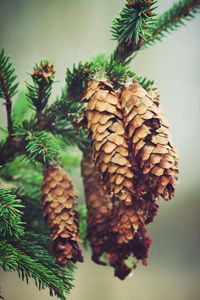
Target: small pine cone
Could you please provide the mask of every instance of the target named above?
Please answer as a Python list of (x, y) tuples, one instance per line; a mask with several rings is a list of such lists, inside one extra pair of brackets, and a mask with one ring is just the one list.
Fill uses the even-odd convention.
[(55, 255), (57, 261), (61, 266), (66, 266), (69, 261), (75, 262), (79, 261), (83, 261), (82, 255), (77, 242), (79, 241), (78, 234), (78, 213), (74, 210), (75, 202), (75, 198), (71, 181), (64, 171), (58, 166), (48, 166), (45, 172), (43, 185), (42, 190), (42, 196), (43, 214), (51, 233), (51, 237), (53, 241), (53, 251)]
[(138, 166), (142, 174), (142, 179), (149, 187), (156, 197), (160, 196), (167, 200), (171, 199), (174, 194), (175, 186), (178, 174), (177, 161), (178, 160), (176, 151), (171, 140), (171, 136), (169, 130), (169, 126), (164, 117), (155, 103), (148, 93), (137, 83), (133, 83), (132, 85), (122, 89), (120, 98), (124, 116), (124, 121), (127, 134), (130, 140), (130, 145), (134, 159)]
[(88, 83), (88, 87), (81, 102), (86, 102), (88, 103), (85, 114), (86, 116), (87, 128), (92, 140), (93, 153), (95, 166), (101, 175), (102, 181), (107, 187), (109, 193), (111, 193), (114, 198), (124, 202), (127, 205), (131, 205), (133, 201), (132, 194), (134, 189), (133, 184), (133, 179), (134, 175), (131, 169), (131, 165), (128, 158), (128, 145), (125, 137), (124, 124), (123, 126), (121, 107), (117, 95), (109, 83), (100, 81), (93, 80)]
[(94, 166), (92, 155), (90, 152), (84, 154), (81, 167), (82, 167), (82, 174), (84, 182), (85, 195), (88, 213), (87, 221), (88, 225), (88, 238), (91, 243), (92, 251), (92, 258), (96, 263), (101, 264), (105, 264), (100, 260), (103, 253), (107, 251), (108, 244), (109, 240), (109, 219), (111, 215), (112, 209), (112, 199), (107, 193), (104, 187), (100, 181), (100, 177), (97, 171)]

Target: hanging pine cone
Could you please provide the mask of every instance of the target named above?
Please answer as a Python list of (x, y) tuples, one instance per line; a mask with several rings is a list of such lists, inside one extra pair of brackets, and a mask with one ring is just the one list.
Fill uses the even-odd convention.
[(84, 154), (81, 167), (82, 167), (82, 174), (84, 182), (85, 195), (88, 214), (87, 220), (88, 226), (87, 234), (88, 238), (91, 243), (92, 253), (92, 258), (96, 263), (101, 264), (105, 264), (101, 260), (101, 256), (107, 251), (109, 240), (109, 221), (111, 216), (112, 210), (112, 202), (111, 198), (107, 193), (104, 187), (100, 181), (100, 177), (94, 166), (91, 152), (89, 152)]
[(133, 181), (134, 174), (131, 170), (131, 165), (128, 159), (128, 146), (125, 137), (125, 133), (122, 121), (121, 107), (119, 103), (117, 95), (110, 84), (106, 82), (100, 82), (93, 80), (88, 83), (88, 87), (84, 96), (81, 102), (87, 102), (86, 114), (87, 128), (92, 140), (93, 153), (95, 166), (100, 172), (103, 183), (107, 186), (108, 192), (112, 194), (113, 197), (122, 201), (127, 205), (132, 205)]
[[(135, 164), (130, 162), (127, 139), (124, 128), (121, 104), (117, 95), (109, 83), (100, 81), (93, 80), (88, 83), (88, 87), (81, 102), (88, 102), (85, 115), (86, 123), (92, 142), (94, 163), (100, 174), (102, 181), (110, 193), (115, 204), (115, 211), (114, 209), (115, 218), (111, 225), (111, 231), (116, 233), (118, 243), (127, 243), (134, 236), (134, 232), (137, 231), (140, 222), (144, 222), (148, 223), (153, 220), (157, 210), (157, 205), (155, 202), (155, 197), (151, 191), (146, 192), (146, 187), (143, 183), (143, 178), (139, 181), (135, 176)], [(120, 220), (124, 216), (125, 222)], [(122, 204), (116, 204), (119, 200)]]
[[(82, 100), (82, 102), (88, 102), (85, 115), (86, 115), (86, 125), (92, 141), (93, 155), (94, 164), (100, 175), (103, 183), (107, 188), (108, 193), (112, 195), (112, 200), (116, 208), (114, 211), (116, 221), (124, 215), (124, 218), (129, 219), (124, 222), (119, 222), (115, 221), (111, 223), (111, 231), (115, 236), (118, 243), (126, 243), (134, 236), (134, 232), (137, 231), (140, 222), (145, 222), (146, 218), (146, 212), (142, 211), (143, 207), (137, 210), (133, 207), (137, 204), (137, 195), (135, 194), (134, 183), (134, 174), (132, 170), (132, 166), (129, 161), (128, 145), (126, 139), (123, 123), (120, 103), (117, 95), (109, 83), (100, 81), (100, 82), (93, 80), (88, 83), (88, 87)], [(128, 213), (125, 212), (127, 207)]]
[(42, 196), (43, 214), (46, 221), (50, 230), (53, 241), (53, 251), (55, 255), (57, 261), (60, 265), (65, 266), (67, 265), (68, 261), (76, 262), (79, 261), (83, 261), (82, 255), (77, 242), (79, 241), (78, 234), (78, 215), (74, 208), (75, 204), (75, 199), (72, 184), (70, 179), (62, 169), (58, 166), (48, 166), (45, 172), (43, 185), (42, 192)]
[(177, 161), (177, 154), (172, 142), (168, 124), (163, 116), (154, 100), (150, 96), (139, 84), (133, 82), (133, 84), (122, 89), (121, 94), (121, 103), (123, 111), (126, 132), (130, 141), (130, 146), (134, 163), (136, 163), (142, 173), (143, 182), (147, 185), (156, 197), (160, 196), (167, 200), (171, 199), (173, 196), (178, 174)]
[[(115, 268), (115, 274), (118, 278), (123, 279), (128, 276), (136, 265), (136, 263), (131, 266), (133, 267), (128, 266), (126, 262), (130, 256), (134, 256), (138, 260), (142, 260), (145, 264), (148, 254), (148, 249), (150, 245), (150, 240), (146, 235), (146, 231), (144, 226), (138, 224), (138, 218), (132, 206), (125, 206), (123, 202), (117, 203), (113, 206), (111, 197), (107, 193), (104, 186), (101, 183), (99, 174), (94, 167), (91, 151), (84, 154), (82, 162), (82, 174), (84, 181), (85, 194), (88, 214), (87, 220), (88, 226), (88, 238), (91, 243), (92, 251), (92, 260), (99, 264), (106, 265), (107, 259), (111, 266)], [(137, 226), (138, 230), (136, 234), (131, 222), (136, 222), (135, 226)], [(104, 257), (103, 261), (100, 259)]]

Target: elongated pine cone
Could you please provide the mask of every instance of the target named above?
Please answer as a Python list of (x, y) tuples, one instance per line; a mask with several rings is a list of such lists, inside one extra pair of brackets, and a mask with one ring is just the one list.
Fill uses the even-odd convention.
[[(111, 222), (111, 232), (113, 232), (116, 237), (118, 243), (128, 243), (130, 239), (134, 237), (134, 234), (138, 229), (140, 222), (145, 222), (143, 207), (140, 207), (137, 212), (134, 207), (137, 203), (137, 197), (134, 186), (134, 174), (132, 170), (132, 166), (129, 160), (128, 144), (126, 140), (125, 132), (123, 122), (123, 118), (119, 101), (118, 96), (109, 83), (100, 81), (93, 80), (88, 83), (88, 87), (83, 97), (82, 102), (88, 103), (85, 114), (86, 114), (86, 122), (89, 135), (92, 141), (93, 158), (95, 166), (99, 173), (102, 181), (108, 192), (112, 196), (112, 200), (116, 207), (115, 211), (116, 221)], [(118, 222), (118, 221), (123, 215), (126, 221)]]
[(87, 102), (88, 104), (86, 110), (87, 129), (91, 137), (92, 143), (95, 167), (99, 170), (103, 182), (107, 187), (108, 191), (113, 197), (118, 199), (128, 205), (132, 205), (132, 194), (134, 189), (133, 184), (133, 180), (134, 175), (131, 169), (131, 165), (128, 159), (128, 145), (125, 136), (125, 132), (123, 124), (121, 108), (117, 94), (109, 83), (93, 80), (88, 83), (88, 87), (83, 97), (82, 102)]
[(146, 184), (156, 197), (160, 196), (167, 200), (171, 199), (174, 194), (175, 185), (177, 181), (178, 172), (177, 161), (178, 160), (176, 151), (173, 144), (170, 133), (168, 124), (160, 110), (156, 101), (156, 97), (152, 98), (139, 84), (134, 83), (126, 87), (124, 87), (121, 92), (120, 98), (123, 111), (126, 132), (130, 141), (130, 147), (136, 168), (138, 167), (142, 175), (142, 179), (145, 185)]
[[(178, 174), (177, 155), (172, 142), (168, 124), (159, 109), (159, 97), (156, 90), (145, 91), (137, 82), (121, 89), (119, 96), (107, 81), (92, 80), (88, 84), (86, 91), (81, 101), (87, 103), (84, 120), (92, 145), (92, 157), (85, 158), (82, 164), (88, 211), (88, 236), (91, 242), (93, 253), (93, 258), (96, 262), (101, 263), (101, 255), (105, 253), (110, 264), (114, 267), (116, 276), (123, 279), (129, 274), (136, 265), (131, 265), (127, 262), (131, 257), (141, 261), (146, 265), (151, 239), (147, 236), (146, 225), (153, 221), (158, 209), (157, 201), (160, 196), (169, 201), (173, 196)], [(99, 180), (104, 184), (103, 193), (99, 192)], [(110, 210), (106, 209), (109, 203)], [(92, 164), (93, 158), (95, 169)]]
[[(82, 174), (84, 182), (87, 210), (88, 238), (91, 243), (93, 261), (104, 266), (108, 263), (115, 269), (115, 274), (118, 278), (123, 279), (131, 272), (135, 265), (129, 266), (127, 265), (126, 261), (131, 256), (136, 258), (136, 260), (142, 260), (145, 265), (148, 255), (148, 251), (150, 244), (150, 240), (146, 235), (146, 230), (144, 226), (140, 225), (139, 229), (138, 219), (132, 207), (126, 206), (122, 203), (114, 207), (112, 203), (112, 198), (107, 193), (106, 189), (101, 183), (99, 174), (94, 165), (91, 152), (88, 152), (84, 154), (81, 167), (82, 167)], [(131, 221), (136, 223), (138, 230), (137, 234), (134, 232)]]
[(79, 261), (83, 261), (82, 255), (78, 245), (79, 238), (78, 237), (78, 214), (75, 210), (75, 198), (71, 181), (63, 169), (58, 166), (48, 166), (45, 172), (43, 185), (42, 190), (42, 196), (43, 214), (51, 233), (51, 237), (53, 240), (53, 251), (57, 261), (61, 266), (66, 266), (69, 261), (75, 262)]
[(109, 196), (105, 188), (100, 181), (100, 177), (97, 170), (95, 169), (93, 161), (91, 152), (89, 152), (84, 154), (81, 167), (82, 167), (82, 177), (83, 175), (85, 193), (87, 209), (88, 212), (87, 219), (88, 228), (87, 233), (88, 238), (91, 243), (92, 253), (92, 258), (96, 263), (101, 264), (105, 264), (101, 260), (101, 256), (107, 251), (109, 240), (109, 230), (110, 232), (109, 223), (112, 212), (112, 201), (111, 196)]

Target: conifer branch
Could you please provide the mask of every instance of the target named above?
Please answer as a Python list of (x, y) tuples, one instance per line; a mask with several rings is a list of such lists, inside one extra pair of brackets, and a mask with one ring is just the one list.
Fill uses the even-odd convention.
[[(15, 134), (12, 140), (8, 140), (0, 146), (0, 165), (14, 159), (16, 155), (23, 155), (28, 153), (30, 158), (31, 153), (30, 149), (32, 149), (33, 137), (30, 140), (30, 133), (35, 131), (39, 132), (45, 130), (63, 139), (67, 145), (76, 145), (83, 151), (89, 144), (85, 130), (76, 126), (77, 120), (82, 114), (85, 108), (78, 102), (82, 96), (89, 79), (101, 73), (105, 75), (113, 84), (115, 88), (118, 88), (124, 84), (130, 78), (139, 82), (143, 85), (145, 81), (145, 87), (154, 83), (150, 81), (138, 76), (127, 67), (113, 59), (108, 59), (101, 55), (92, 61), (84, 64), (80, 63), (76, 68), (75, 64), (71, 72), (68, 68), (66, 79), (67, 87), (62, 94), (53, 104), (46, 108), (47, 103), (49, 98), (53, 81), (52, 77), (55, 72), (52, 68), (50, 73), (41, 72), (42, 68), (44, 69), (44, 65), (42, 62), (38, 68), (37, 64), (32, 75), (34, 86), (28, 85), (28, 98), (32, 105), (36, 110), (36, 119), (34, 115), (29, 121), (25, 120), (20, 123), (15, 123), (14, 130)], [(42, 142), (34, 149), (34, 157), (40, 158), (45, 162), (45, 156), (48, 157), (48, 153), (45, 154), (45, 149)], [(40, 156), (39, 152), (43, 153), (42, 158)]]
[[(193, 19), (196, 14), (200, 12), (200, 0), (180, 0), (176, 3), (168, 10), (160, 16), (151, 20), (151, 24), (145, 24), (144, 29), (147, 33), (146, 37), (141, 38), (139, 43), (134, 43), (133, 34), (133, 30), (137, 31), (137, 24), (134, 25), (132, 29), (132, 36), (130, 33), (126, 35), (125, 33), (128, 32), (127, 22), (124, 21), (126, 16), (128, 21), (130, 17), (127, 13), (128, 8), (124, 8), (123, 12), (117, 20), (118, 20), (118, 26), (122, 26), (120, 28), (121, 32), (124, 32), (124, 39), (118, 39), (118, 45), (112, 56), (117, 60), (123, 63), (127, 63), (127, 59), (129, 58), (128, 63), (131, 59), (131, 55), (139, 50), (151, 45), (165, 37), (169, 33), (176, 29), (185, 24), (185, 22)], [(127, 38), (131, 36), (132, 38), (131, 42), (127, 42)], [(113, 26), (116, 26), (116, 21), (114, 21)], [(141, 1), (145, 3), (145, 0)], [(134, 2), (138, 1), (131, 1)]]
[(122, 63), (124, 63), (127, 58), (134, 52), (141, 48), (142, 44), (150, 37), (151, 30), (154, 26), (155, 20), (155, 16), (154, 11), (156, 7), (155, 5), (158, 1), (137, 0), (131, 1), (127, 0), (125, 6), (120, 13), (119, 17), (115, 18), (112, 25), (111, 30), (114, 39), (118, 40), (118, 45), (113, 55), (114, 58)]
[[(104, 55), (100, 54), (94, 59), (90, 62), (86, 62), (85, 64), (79, 63), (78, 66), (73, 65), (73, 69), (71, 72), (68, 68), (66, 77), (67, 87), (67, 92), (74, 101), (70, 103), (77, 103), (82, 97), (88, 82), (88, 80), (96, 78), (103, 78), (111, 82), (113, 86), (117, 89), (123, 86), (126, 82), (130, 80), (137, 81), (145, 88), (149, 88), (153, 85), (154, 81), (153, 80), (149, 80), (145, 77), (138, 76), (135, 72), (131, 71), (129, 67), (114, 59), (114, 57), (108, 58)], [(78, 90), (76, 90), (75, 86), (77, 82), (82, 84), (78, 84)], [(80, 106), (80, 114), (84, 108)]]
[(178, 29), (181, 26), (185, 25), (185, 22), (188, 21), (192, 20), (195, 16), (196, 14), (200, 12), (200, 0), (181, 0), (176, 3), (168, 10), (160, 16), (157, 20), (155, 24), (155, 27), (152, 31), (151, 36), (144, 44), (145, 47), (149, 45), (153, 45), (155, 42), (160, 41), (174, 30)]
[(56, 159), (58, 155), (59, 149), (59, 147), (57, 143), (55, 138), (50, 134), (44, 131), (36, 131), (32, 133), (30, 131), (29, 135), (26, 138), (27, 143), (26, 148), (27, 154), (29, 158), (33, 161), (40, 161), (44, 163), (48, 162), (46, 161), (51, 161)]
[(23, 206), (20, 200), (16, 198), (17, 197), (8, 190), (3, 188), (0, 188), (0, 234), (4, 237), (13, 237), (18, 238), (24, 234), (23, 222), (21, 221), (22, 213), (19, 209), (23, 208)]
[(10, 59), (9, 57), (5, 55), (4, 49), (2, 49), (0, 53), (0, 98), (4, 99), (7, 113), (7, 123), (9, 136), (11, 137), (12, 133), (13, 133), (12, 122), (12, 115), (11, 117), (12, 111), (12, 102), (11, 98), (16, 94), (18, 85), (15, 80), (16, 80), (15, 70), (12, 66), (12, 63), (10, 63)]
[(47, 61), (41, 61), (40, 65), (36, 64), (36, 65), (32, 74), (31, 75), (33, 81), (33, 85), (27, 83), (28, 94), (27, 95), (29, 101), (32, 108), (36, 109), (36, 116), (38, 120), (39, 124), (43, 116), (43, 111), (47, 104), (50, 96), (55, 73), (53, 66)]
[[(13, 243), (8, 241), (0, 241), (0, 266), (6, 271), (17, 271), (20, 278), (28, 283), (29, 278), (33, 278), (37, 287), (40, 289), (49, 288), (50, 294), (51, 296), (55, 295), (62, 300), (66, 299), (65, 298), (65, 294), (69, 293), (69, 290), (73, 287), (72, 282), (73, 279), (72, 274), (72, 267), (70, 267), (70, 270), (63, 270), (53, 262), (55, 261), (48, 255), (47, 251), (40, 246), (35, 243), (31, 243), (26, 240)], [(34, 250), (37, 251), (39, 250), (39, 253), (34, 253)]]
[[(25, 154), (27, 149), (30, 155), (30, 148), (27, 144), (27, 142), (30, 142), (30, 132), (39, 131), (39, 132), (45, 130), (58, 136), (64, 138), (65, 142), (69, 145), (76, 145), (82, 149), (85, 147), (86, 139), (86, 135), (83, 129), (78, 129), (75, 125), (77, 117), (79, 116), (83, 109), (78, 102), (73, 102), (69, 100), (64, 96), (58, 99), (48, 108), (40, 115), (40, 120), (33, 118), (28, 121), (26, 120), (19, 124), (15, 124), (15, 136), (11, 139), (7, 140), (0, 145), (0, 165), (2, 165), (9, 161), (13, 160), (17, 156), (15, 155)], [(43, 142), (39, 143), (41, 148), (35, 147), (45, 155), (45, 149), (46, 148), (42, 147)], [(46, 157), (50, 158), (48, 153), (46, 153)], [(31, 140), (33, 143), (33, 138)], [(48, 137), (45, 139), (48, 140)]]

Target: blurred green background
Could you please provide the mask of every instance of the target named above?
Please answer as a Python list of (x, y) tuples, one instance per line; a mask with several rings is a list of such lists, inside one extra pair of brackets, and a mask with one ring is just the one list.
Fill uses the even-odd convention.
[[(132, 67), (138, 74), (146, 76), (155, 80), (161, 95), (161, 106), (170, 123), (173, 135), (180, 157), (180, 183), (177, 189), (176, 198), (168, 203), (160, 202), (160, 208), (158, 216), (153, 225), (148, 227), (153, 240), (151, 248), (148, 267), (138, 266), (133, 277), (122, 282), (115, 278), (111, 269), (95, 265), (90, 259), (90, 253), (85, 253), (85, 264), (79, 264), (75, 276), (75, 287), (67, 299), (72, 300), (200, 300), (200, 260), (199, 256), (200, 240), (199, 230), (200, 192), (199, 168), (200, 154), (199, 125), (200, 101), (200, 16), (169, 36), (163, 42), (140, 53), (132, 63)], [(28, 80), (28, 73), (36, 62), (46, 58), (55, 63), (56, 73), (56, 78), (59, 82), (55, 84), (52, 99), (60, 93), (60, 89), (64, 84), (66, 66), (71, 67), (73, 63), (88, 59), (101, 52), (108, 54), (114, 49), (115, 43), (111, 38), (109, 30), (112, 19), (118, 12), (125, 1), (119, 0), (76, 0), (41, 0), (0, 0), (0, 48), (4, 47), (14, 62), (20, 83), (20, 91), (25, 89), (24, 80)], [(0, 280), (2, 292), (6, 300), (45, 300), (52, 299), (46, 291), (39, 292), (32, 282), (28, 286), (19, 280), (16, 273), (5, 273), (0, 270)], [(75, 169), (74, 177), (78, 193), (83, 199), (83, 192), (80, 175)], [(169, 0), (159, 0), (159, 13), (169, 8), (173, 1)], [(5, 113), (2, 105), (0, 114), (1, 123), (5, 123)]]

